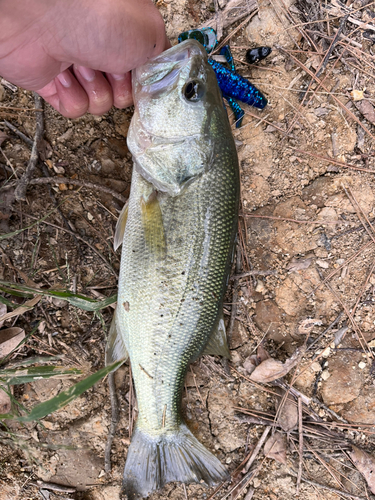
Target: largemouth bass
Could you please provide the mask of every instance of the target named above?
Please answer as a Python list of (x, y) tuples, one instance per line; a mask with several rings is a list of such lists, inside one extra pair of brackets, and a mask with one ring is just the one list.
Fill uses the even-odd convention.
[(122, 243), (122, 249), (117, 308), (109, 335), (106, 358), (107, 364), (129, 355), (138, 403), (138, 417), (126, 460), (123, 485), (128, 498), (144, 497), (171, 481), (216, 483), (228, 476), (226, 469), (193, 435), (182, 420), (180, 406), (185, 374), (190, 363), (204, 352), (229, 356), (222, 313), (222, 303), (228, 279), (237, 225), (239, 190), (239, 175), (236, 149), (214, 72), (208, 62), (204, 48), (195, 40), (187, 40), (146, 63), (133, 72), (133, 89), (135, 109), (128, 135), (128, 145), (134, 160), (134, 165), (129, 202), (120, 215), (115, 236), (115, 247)]

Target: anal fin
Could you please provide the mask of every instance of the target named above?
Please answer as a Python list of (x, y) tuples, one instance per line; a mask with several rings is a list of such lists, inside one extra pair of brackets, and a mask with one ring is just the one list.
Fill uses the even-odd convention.
[(114, 250), (116, 251), (121, 245), (123, 241), (125, 230), (126, 225), (128, 217), (128, 204), (129, 202), (127, 201), (122, 210), (119, 216), (116, 226), (114, 238)]
[(153, 191), (146, 201), (142, 197), (141, 204), (142, 220), (146, 244), (153, 253), (160, 257), (165, 256), (166, 245), (162, 215), (156, 191)]
[(230, 353), (227, 342), (226, 332), (224, 320), (222, 311), (219, 316), (216, 324), (206, 345), (202, 354), (218, 355), (226, 358), (230, 359)]
[(123, 359), (125, 361), (129, 356), (121, 335), (118, 331), (116, 323), (116, 315), (114, 314), (109, 330), (106, 348), (105, 359), (106, 366)]

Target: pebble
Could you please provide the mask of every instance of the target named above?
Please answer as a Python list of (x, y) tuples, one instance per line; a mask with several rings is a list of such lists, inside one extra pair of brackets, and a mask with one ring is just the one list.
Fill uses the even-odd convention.
[(313, 362), (311, 365), (311, 370), (315, 372), (320, 372), (322, 368), (321, 367), (320, 363), (317, 362)]
[(331, 375), (328, 370), (324, 370), (321, 375), (322, 380), (326, 381)]
[(316, 264), (320, 267), (324, 269), (328, 269), (329, 267), (329, 263), (325, 261), (318, 259), (316, 262)]
[(358, 366), (361, 370), (364, 369), (367, 365), (365, 362), (361, 361), (358, 365)]
[(351, 369), (354, 363), (356, 368), (361, 360), (361, 353), (351, 353), (339, 353), (330, 358), (330, 377), (325, 380), (322, 372), (322, 378), (323, 380), (321, 393), (325, 404), (328, 405), (343, 404), (354, 400), (359, 396), (363, 382), (363, 376), (361, 370), (355, 369)]

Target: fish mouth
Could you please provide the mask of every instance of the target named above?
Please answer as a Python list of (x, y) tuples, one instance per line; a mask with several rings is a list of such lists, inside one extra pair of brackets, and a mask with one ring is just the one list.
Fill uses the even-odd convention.
[(154, 95), (162, 91), (169, 91), (176, 87), (182, 69), (190, 69), (190, 72), (195, 72), (203, 64), (207, 62), (207, 54), (203, 46), (195, 40), (189, 39), (171, 48), (134, 70), (132, 74), (133, 93), (134, 101), (136, 101), (138, 92), (146, 92)]

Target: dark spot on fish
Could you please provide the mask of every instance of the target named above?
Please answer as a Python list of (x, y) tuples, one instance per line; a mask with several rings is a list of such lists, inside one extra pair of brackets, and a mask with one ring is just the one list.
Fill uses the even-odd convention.
[(185, 275), (185, 271), (183, 271), (182, 270), (181, 275)]
[(159, 316), (163, 317), (165, 315), (162, 314)]
[(128, 301), (124, 301), (126, 302), (123, 302), (123, 305), (126, 312), (129, 312), (130, 308), (130, 305)]

